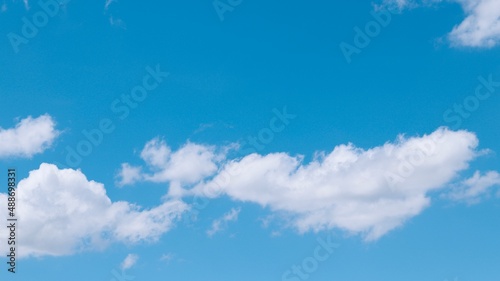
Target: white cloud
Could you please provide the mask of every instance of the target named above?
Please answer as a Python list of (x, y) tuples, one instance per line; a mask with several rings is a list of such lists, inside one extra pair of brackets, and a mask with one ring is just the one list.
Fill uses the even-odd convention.
[(215, 152), (215, 147), (201, 145), (188, 142), (176, 151), (172, 151), (165, 141), (155, 138), (147, 143), (140, 154), (151, 172), (139, 173), (140, 167), (133, 167), (126, 163), (122, 164), (122, 168), (118, 175), (119, 183), (123, 185), (131, 184), (137, 181), (142, 180), (153, 182), (171, 182), (183, 184), (193, 184), (216, 172), (218, 167), (217, 163), (221, 160), (223, 156)]
[(232, 208), (228, 213), (224, 214), (221, 218), (214, 220), (211, 226), (212, 227), (206, 231), (207, 235), (211, 237), (217, 233), (221, 231), (227, 227), (227, 223), (230, 222), (237, 221), (239, 214), (241, 210), (240, 208), (234, 209), (236, 208)]
[(54, 139), (61, 133), (55, 129), (55, 121), (47, 113), (37, 118), (28, 117), (19, 121), (14, 128), (6, 129), (0, 128), (0, 158), (9, 157), (25, 157), (29, 158), (36, 154), (41, 153), (52, 145)]
[(173, 260), (174, 256), (172, 253), (166, 253), (168, 254), (164, 254), (160, 257), (160, 261), (164, 261), (164, 262), (168, 263)]
[[(459, 172), (468, 168), (468, 163), (478, 156), (477, 146), (478, 140), (474, 134), (466, 131), (451, 131), (445, 128), (440, 128), (430, 135), (408, 138), (400, 136), (397, 142), (365, 150), (350, 144), (337, 146), (330, 153), (318, 152), (310, 163), (303, 163), (303, 156), (291, 156), (285, 153), (274, 153), (266, 155), (252, 154), (240, 160), (230, 161), (211, 179), (197, 185), (191, 192), (203, 197), (207, 189), (218, 190), (235, 200), (257, 203), (281, 214), (287, 214), (291, 224), (301, 232), (337, 228), (356, 234), (363, 234), (367, 240), (376, 239), (422, 212), (430, 203), (429, 192), (444, 187), (454, 179)], [(404, 170), (405, 174), (392, 183), (386, 178), (388, 174), (402, 175)], [(417, 161), (418, 151), (430, 151)], [(230, 177), (231, 171), (243, 171), (239, 175)], [(408, 168), (407, 163), (415, 162)]]
[(121, 265), (121, 269), (124, 270), (125, 270), (129, 269), (135, 265), (139, 258), (137, 255), (133, 254), (128, 254), (126, 258), (124, 260)]
[(450, 40), (454, 45), (472, 47), (484, 47), (488, 48), (496, 46), (500, 41), (500, 1), (496, 0), (459, 0), (467, 16), (459, 25), (455, 26), (449, 35)]
[(141, 168), (142, 167), (134, 167), (127, 163), (123, 163), (121, 166), (121, 170), (120, 170), (118, 175), (117, 176), (118, 180), (117, 185), (121, 187), (132, 184), (142, 179)]
[[(163, 234), (171, 229), (175, 220), (188, 208), (186, 204), (178, 200), (166, 201), (152, 209), (144, 209), (124, 201), (112, 202), (107, 195), (103, 184), (93, 181), (89, 181), (81, 171), (69, 169), (59, 169), (54, 165), (44, 163), (36, 170), (30, 172), (29, 177), (18, 182), (17, 197), (18, 204), (17, 214), (19, 219), (18, 236), (20, 243), (18, 253), (21, 257), (30, 256), (42, 256), (47, 255), (56, 256), (69, 255), (80, 251), (102, 249), (112, 242), (135, 243), (143, 241), (156, 241)], [(0, 209), (6, 209), (6, 194), (0, 193)]]
[[(490, 48), (496, 46), (500, 43), (500, 1), (496, 0), (450, 0), (461, 5), (465, 13), (465, 19), (460, 23), (454, 27), (452, 31), (448, 34), (448, 38), (453, 46), (477, 47), (486, 48)], [(395, 6), (401, 10), (421, 6), (425, 6), (434, 3), (442, 2), (442, 0), (429, 0), (425, 1), (409, 0), (386, 0), (385, 3), (390, 6)]]
[(447, 197), (453, 200), (461, 201), (465, 201), (469, 203), (478, 203), (482, 197), (489, 195), (489, 192), (491, 188), (496, 186), (500, 186), (500, 174), (495, 171), (489, 171), (483, 175), (477, 170), (472, 177), (466, 179), (461, 182), (455, 187), (451, 191), (446, 197)]

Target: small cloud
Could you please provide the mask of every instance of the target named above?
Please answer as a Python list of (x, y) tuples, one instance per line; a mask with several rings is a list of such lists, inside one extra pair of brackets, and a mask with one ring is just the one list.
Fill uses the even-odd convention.
[(3, 12), (7, 11), (7, 4), (4, 2), (1, 6), (0, 11)]
[(194, 132), (193, 134), (197, 134), (202, 132), (210, 128), (213, 128), (214, 127), (214, 123), (204, 123), (206, 124), (201, 124)]
[(228, 222), (237, 221), (239, 213), (240, 213), (241, 209), (237, 208), (238, 209), (233, 208), (221, 218), (218, 219), (213, 221), (211, 228), (207, 230), (208, 231), (206, 232), (209, 237), (213, 237), (212, 236), (226, 228)]
[(261, 222), (261, 226), (264, 228), (268, 228), (273, 220), (275, 220), (275, 215), (268, 215), (265, 217), (257, 219)]
[(110, 5), (113, 3), (118, 2), (115, 0), (106, 0), (105, 5), (105, 11), (107, 11)]
[(163, 261), (168, 263), (173, 260), (174, 256), (172, 253), (166, 253), (168, 254), (163, 254), (160, 259), (160, 261)]
[(59, 131), (55, 129), (55, 121), (50, 115), (46, 114), (36, 118), (28, 117), (19, 121), (14, 128), (4, 129), (0, 127), (0, 158), (15, 157), (30, 158), (36, 154), (39, 154), (49, 148), (60, 133)]
[(137, 255), (133, 254), (129, 254), (124, 260), (121, 265), (121, 269), (124, 270), (125, 270), (129, 269), (135, 265), (139, 257)]
[(126, 185), (134, 184), (136, 182), (142, 179), (141, 171), (141, 167), (134, 167), (127, 163), (123, 163), (122, 162), (121, 169), (117, 175), (117, 183), (116, 181), (117, 186), (122, 187)]
[(277, 237), (278, 237), (282, 235), (281, 232), (277, 231), (272, 231), (271, 233), (271, 237), (274, 237), (272, 238)]
[(490, 189), (496, 186), (500, 186), (500, 174), (495, 171), (490, 171), (482, 175), (479, 171), (476, 171), (473, 176), (469, 178), (464, 180), (454, 187), (451, 192), (444, 196), (448, 198), (457, 201), (464, 201), (470, 204), (472, 204), (480, 202), (482, 198), (487, 197), (490, 193)]
[[(218, 169), (217, 164), (223, 157), (226, 151), (222, 148), (222, 152), (216, 151), (215, 147), (192, 143), (188, 142), (176, 151), (172, 150), (165, 141), (158, 137), (146, 143), (140, 155), (146, 164), (146, 168), (151, 172), (143, 171), (139, 174), (137, 168), (132, 167), (126, 163), (122, 164), (122, 170), (117, 174), (118, 182), (124, 184), (133, 183), (132, 179), (159, 183), (168, 182), (172, 185), (178, 184), (183, 185), (187, 185), (196, 183), (208, 176), (214, 174)], [(129, 178), (122, 178), (127, 175)]]
[(109, 21), (111, 26), (114, 26), (126, 30), (126, 25), (124, 21), (118, 18), (114, 18), (113, 16), (110, 16)]

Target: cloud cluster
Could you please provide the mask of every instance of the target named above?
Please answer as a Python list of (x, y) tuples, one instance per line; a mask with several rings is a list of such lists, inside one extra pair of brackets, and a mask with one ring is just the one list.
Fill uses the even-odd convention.
[[(174, 226), (175, 222), (190, 207), (180, 200), (187, 195), (207, 197), (226, 196), (236, 201), (256, 203), (285, 218), (287, 223), (301, 232), (329, 229), (341, 229), (354, 234), (361, 234), (368, 240), (377, 239), (423, 211), (430, 203), (430, 192), (454, 185), (458, 173), (468, 168), (468, 164), (479, 155), (477, 138), (473, 133), (440, 128), (431, 134), (418, 137), (399, 136), (396, 141), (368, 149), (359, 148), (351, 144), (338, 145), (330, 152), (317, 152), (312, 160), (306, 163), (303, 156), (293, 156), (286, 153), (251, 154), (242, 158), (228, 159), (225, 148), (189, 143), (174, 151), (158, 138), (148, 142), (140, 154), (147, 165), (147, 173), (142, 168), (122, 165), (121, 182), (148, 181), (170, 183), (169, 194), (160, 205), (147, 210), (125, 201), (113, 202), (107, 195), (103, 184), (90, 180), (79, 170), (60, 169), (50, 164), (43, 164), (19, 182), (17, 191), (20, 247), (18, 252), (19, 256), (68, 255), (81, 251), (104, 248), (112, 242), (135, 243), (143, 241), (155, 241)], [(492, 186), (500, 184), (500, 175), (496, 172), (489, 172), (483, 175), (479, 173), (461, 183), (461, 189), (453, 189), (453, 199), (473, 198), (483, 194)], [(210, 237), (225, 228), (228, 222), (237, 220), (240, 210), (234, 209), (215, 221), (207, 232)], [(0, 193), (0, 208), (6, 209), (6, 194)], [(397, 180), (387, 175), (397, 175)]]
[[(460, 23), (454, 27), (452, 31), (448, 34), (448, 38), (453, 46), (490, 48), (496, 46), (500, 43), (500, 1), (496, 0), (451, 0), (461, 5), (465, 13), (465, 19)], [(392, 6), (396, 6), (399, 10), (424, 6), (434, 3), (442, 2), (442, 0), (386, 0), (385, 3)]]
[[(165, 201), (161, 205), (146, 210), (127, 202), (112, 202), (107, 195), (103, 184), (89, 180), (79, 170), (65, 169), (59, 169), (54, 165), (42, 163), (38, 169), (30, 172), (29, 176), (19, 182), (17, 190), (17, 215), (19, 219), (18, 233), (20, 244), (18, 252), (19, 256), (35, 256), (50, 255), (55, 256), (68, 255), (81, 251), (97, 249), (102, 249), (112, 242), (135, 243), (143, 241), (155, 241), (164, 233), (172, 229), (174, 221), (189, 207), (184, 203), (177, 200)], [(6, 210), (6, 194), (0, 193), (0, 208)]]
[(55, 122), (51, 116), (46, 114), (36, 118), (28, 117), (19, 121), (14, 128), (4, 129), (0, 127), (0, 158), (13, 157), (24, 157), (29, 158), (36, 154), (41, 153), (52, 145), (53, 142), (60, 132), (55, 129)]

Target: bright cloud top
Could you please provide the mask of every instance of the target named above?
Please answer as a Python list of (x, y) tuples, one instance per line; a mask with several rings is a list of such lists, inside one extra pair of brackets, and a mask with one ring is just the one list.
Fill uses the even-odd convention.
[(291, 224), (301, 232), (338, 228), (357, 234), (363, 234), (367, 240), (375, 240), (423, 211), (430, 203), (429, 192), (444, 187), (457, 176), (457, 173), (467, 168), (469, 163), (480, 154), (475, 150), (479, 142), (474, 134), (466, 131), (451, 131), (445, 128), (440, 128), (431, 134), (420, 137), (407, 138), (400, 136), (396, 142), (365, 150), (350, 144), (337, 146), (330, 153), (318, 152), (310, 163), (303, 163), (303, 156), (291, 156), (285, 153), (274, 153), (266, 155), (252, 154), (238, 160), (228, 160), (215, 176), (195, 186), (190, 192), (198, 196), (227, 195), (234, 200), (257, 203), (274, 211), (287, 214)]
[[(17, 213), (20, 222), (18, 234), (21, 242), (18, 254), (22, 256), (37, 256), (50, 255), (54, 256), (69, 255), (79, 251), (97, 249), (105, 247), (112, 242), (136, 243), (142, 241), (156, 241), (164, 233), (168, 231), (173, 227), (173, 223), (188, 207), (183, 202), (175, 200), (167, 201), (156, 207), (146, 210), (127, 202), (113, 202), (108, 198), (103, 184), (88, 180), (79, 170), (66, 169), (62, 170), (51, 164), (41, 164), (40, 168), (30, 172), (29, 177), (20, 181), (18, 185), (17, 194), (18, 206)], [(6, 209), (6, 194), (0, 193), (0, 208)]]
[(36, 154), (41, 153), (52, 145), (54, 139), (61, 133), (55, 129), (55, 122), (51, 116), (46, 114), (34, 119), (30, 116), (20, 121), (14, 128), (6, 129), (0, 128), (0, 158), (9, 157), (25, 157), (29, 158)]
[[(453, 0), (461, 5), (466, 15), (465, 19), (459, 24), (455, 26), (448, 36), (453, 46), (478, 47), (490, 48), (500, 44), (500, 1), (496, 0)], [(388, 0), (387, 3), (395, 5), (400, 9), (411, 8), (432, 3), (442, 2), (442, 0), (429, 0), (425, 1), (409, 0)]]

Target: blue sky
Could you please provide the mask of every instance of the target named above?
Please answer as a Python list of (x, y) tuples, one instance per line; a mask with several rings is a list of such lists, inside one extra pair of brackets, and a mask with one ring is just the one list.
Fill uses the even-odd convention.
[[(5, 261), (0, 269), (0, 278), (11, 280), (319, 280), (489, 280), (499, 277), (500, 224), (499, 122), (500, 118), (500, 6), (496, 0), (427, 1), (285, 2), (244, 1), (166, 2), (98, 1), (90, 3), (74, 0), (55, 5), (54, 1), (0, 1), (0, 98), (0, 178), (7, 183), (7, 168), (17, 168), (18, 240), (16, 274), (9, 273)], [(7, 187), (0, 194), (1, 219), (6, 223)], [(1, 230), (0, 248), (6, 262), (7, 230)]]

